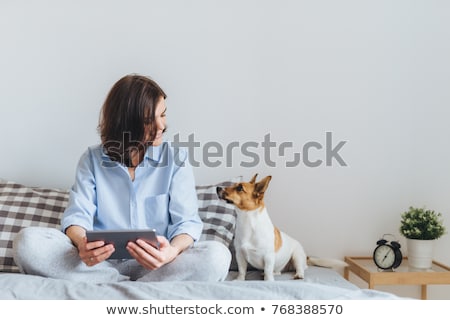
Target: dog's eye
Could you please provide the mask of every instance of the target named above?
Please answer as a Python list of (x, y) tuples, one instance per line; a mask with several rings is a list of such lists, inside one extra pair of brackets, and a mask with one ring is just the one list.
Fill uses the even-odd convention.
[(236, 187), (236, 191), (241, 192), (243, 191), (243, 187), (241, 184)]

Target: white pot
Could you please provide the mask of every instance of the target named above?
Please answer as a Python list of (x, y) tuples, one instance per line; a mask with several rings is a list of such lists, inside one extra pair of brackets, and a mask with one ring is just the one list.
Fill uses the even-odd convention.
[(434, 246), (435, 240), (425, 240), (407, 239), (408, 259), (408, 264), (411, 268), (418, 269), (430, 269), (432, 265), (432, 262), (434, 254)]

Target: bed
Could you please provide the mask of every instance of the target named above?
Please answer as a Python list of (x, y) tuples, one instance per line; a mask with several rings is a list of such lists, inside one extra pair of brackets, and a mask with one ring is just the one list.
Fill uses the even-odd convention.
[[(400, 299), (400, 297), (376, 290), (362, 289), (345, 280), (337, 270), (317, 267), (308, 267), (303, 280), (292, 280), (293, 272), (288, 270), (275, 277), (275, 281), (263, 281), (260, 271), (249, 269), (246, 281), (233, 281), (237, 275), (236, 263), (233, 258), (226, 281), (216, 282), (175, 281), (143, 283), (132, 281), (99, 284), (53, 279), (19, 273), (12, 257), (12, 239), (21, 229), (30, 226), (37, 226), (53, 228), (59, 228), (60, 218), (68, 200), (68, 190), (26, 186), (12, 181), (0, 180), (0, 299), (23, 299), (30, 300), (41, 299), (64, 300), (68, 299), (87, 300), (120, 300), (124, 299), (147, 300), (279, 300), (366, 299)], [(217, 185), (225, 186), (239, 180), (240, 176), (215, 184), (196, 187), (199, 204), (199, 213), (204, 223), (204, 227), (201, 240), (211, 240), (223, 242), (234, 253), (232, 241), (235, 227), (236, 216), (233, 207), (217, 198), (216, 189)]]

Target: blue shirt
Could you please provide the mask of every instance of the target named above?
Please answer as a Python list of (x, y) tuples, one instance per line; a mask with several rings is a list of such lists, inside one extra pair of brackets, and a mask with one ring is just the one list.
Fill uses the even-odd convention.
[(202, 229), (202, 222), (198, 214), (198, 203), (193, 172), (188, 160), (188, 153), (183, 149), (169, 147), (169, 143), (165, 142), (158, 146), (148, 148), (143, 160), (136, 169), (134, 182), (130, 178), (128, 168), (117, 162), (112, 161), (104, 152), (101, 145), (91, 147), (81, 156), (76, 172), (76, 180), (70, 192), (70, 200), (62, 218), (62, 231), (72, 225), (77, 225), (89, 230), (149, 229), (155, 229), (159, 235), (163, 235), (170, 240), (177, 235), (184, 233), (188, 234), (195, 240), (199, 239)]

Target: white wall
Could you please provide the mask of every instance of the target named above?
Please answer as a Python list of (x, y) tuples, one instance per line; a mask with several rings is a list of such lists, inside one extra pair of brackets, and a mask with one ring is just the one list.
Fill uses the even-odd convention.
[[(202, 146), (208, 141), (218, 141), (225, 147), (232, 142), (261, 142), (268, 133), (277, 145), (291, 141), (294, 147), (281, 158), (273, 147), (271, 157), (277, 164), (272, 168), (262, 161), (254, 168), (242, 168), (238, 163), (251, 160), (234, 149), (232, 166), (227, 167), (223, 157), (221, 167), (209, 168), (203, 164), (195, 170), (198, 183), (213, 183), (239, 174), (249, 178), (256, 172), (273, 176), (266, 202), (275, 223), (299, 239), (311, 255), (341, 258), (345, 255), (371, 255), (377, 240), (385, 233), (398, 234), (400, 214), (411, 205), (424, 206), (442, 212), (450, 230), (450, 204), (447, 199), (450, 186), (449, 115), (450, 89), (450, 4), (446, 1), (312, 1), (237, 1), (192, 0), (154, 1), (21, 1), (3, 0), (0, 4), (0, 134), (1, 138), (0, 177), (28, 184), (67, 188), (71, 185), (78, 158), (88, 145), (99, 143), (96, 128), (99, 110), (110, 86), (123, 75), (135, 72), (154, 77), (168, 93), (169, 141), (177, 132), (185, 142), (191, 133)], [(348, 165), (309, 167), (303, 164), (289, 168), (284, 164), (310, 140), (325, 144), (325, 132), (332, 132), (334, 144), (347, 141), (339, 153)], [(438, 243), (435, 258), (450, 265), (450, 238), (447, 234)], [(450, 299), (450, 286), (430, 290), (430, 297)], [(311, 151), (310, 160), (324, 159), (324, 149)], [(201, 148), (196, 148), (195, 158), (201, 160)], [(262, 156), (264, 150), (260, 146), (252, 150)]]

